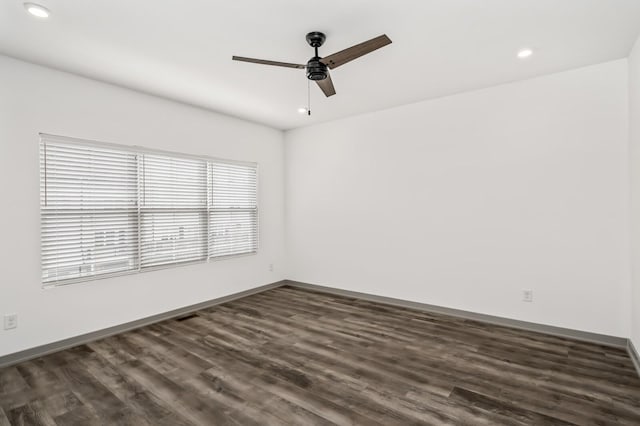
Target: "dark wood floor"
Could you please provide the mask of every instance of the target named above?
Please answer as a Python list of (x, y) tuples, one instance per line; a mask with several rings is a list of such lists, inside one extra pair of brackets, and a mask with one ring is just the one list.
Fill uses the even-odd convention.
[(105, 424), (158, 425), (271, 425), (358, 424), (362, 425), (457, 424), (477, 425), (640, 424), (640, 381), (625, 350), (495, 326), (467, 320), (292, 288), (283, 287), (201, 311), (191, 318), (171, 320), (30, 361), (0, 370), (0, 425), (82, 425)]

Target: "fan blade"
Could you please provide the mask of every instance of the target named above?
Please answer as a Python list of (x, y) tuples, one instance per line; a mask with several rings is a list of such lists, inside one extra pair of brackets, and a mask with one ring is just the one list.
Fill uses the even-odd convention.
[(301, 64), (288, 63), (275, 61), (265, 60), (250, 58), (245, 57), (233, 56), (232, 60), (247, 62), (260, 64), (277, 66), (293, 68), (302, 69), (306, 68), (306, 66)]
[(392, 43), (392, 42), (386, 35), (382, 35), (328, 56), (320, 60), (331, 69), (333, 69), (344, 64), (367, 54), (380, 48)]
[(336, 94), (336, 92), (330, 75), (327, 71), (327, 78), (323, 80), (316, 80), (316, 82), (320, 88), (324, 93), (327, 97), (329, 97)]

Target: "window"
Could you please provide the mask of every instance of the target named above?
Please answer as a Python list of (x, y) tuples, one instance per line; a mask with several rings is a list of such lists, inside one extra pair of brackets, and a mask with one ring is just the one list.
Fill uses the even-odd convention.
[(143, 185), (141, 209), (141, 267), (148, 267), (188, 261), (206, 260), (208, 256), (207, 250), (208, 180), (208, 161), (153, 155), (143, 155), (142, 160), (142, 173)]
[(56, 285), (116, 274), (131, 273), (172, 265), (183, 264), (258, 252), (257, 165), (136, 149), (47, 135), (42, 135), (40, 149), (42, 281), (46, 285)]

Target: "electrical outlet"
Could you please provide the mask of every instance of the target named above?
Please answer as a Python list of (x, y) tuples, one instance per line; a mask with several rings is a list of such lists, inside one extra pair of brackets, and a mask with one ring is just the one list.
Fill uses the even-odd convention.
[(274, 271), (274, 264), (272, 263), (270, 264), (269, 265), (269, 271), (272, 272)]
[(533, 302), (533, 291), (531, 290), (523, 290), (523, 302)]
[(13, 314), (9, 315), (5, 315), (4, 318), (4, 329), (7, 330), (13, 329), (17, 328), (17, 314)]

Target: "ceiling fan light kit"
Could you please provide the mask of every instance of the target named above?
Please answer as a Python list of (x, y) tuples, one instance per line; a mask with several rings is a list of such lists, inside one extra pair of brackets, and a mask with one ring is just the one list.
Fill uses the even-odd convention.
[(232, 60), (299, 69), (306, 69), (306, 76), (311, 81), (315, 81), (326, 96), (328, 97), (336, 94), (329, 70), (335, 68), (387, 45), (392, 42), (386, 35), (382, 35), (338, 52), (323, 58), (318, 55), (318, 48), (324, 44), (326, 37), (322, 32), (315, 31), (307, 34), (306, 37), (307, 43), (314, 48), (315, 54), (312, 58), (308, 60), (306, 65), (300, 64), (265, 60), (236, 56), (232, 56)]

